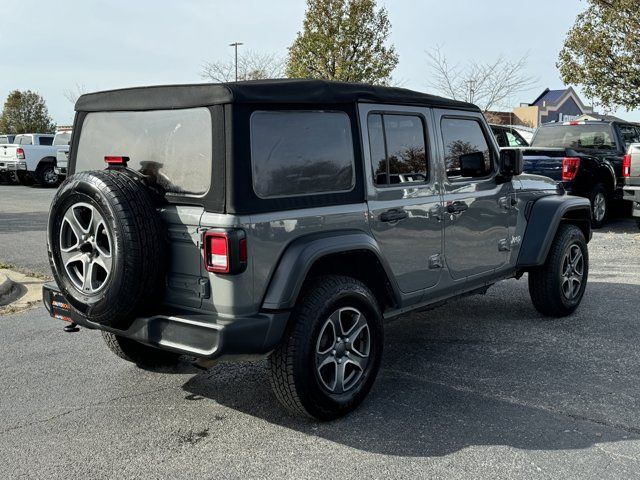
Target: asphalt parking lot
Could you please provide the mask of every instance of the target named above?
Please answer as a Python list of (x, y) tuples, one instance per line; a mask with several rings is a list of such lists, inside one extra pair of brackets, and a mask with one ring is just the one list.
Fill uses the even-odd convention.
[[(194, 369), (186, 359), (177, 369), (159, 372), (141, 370), (111, 355), (97, 332), (62, 333), (63, 323), (50, 319), (42, 307), (0, 318), (0, 478), (431, 478), (640, 478), (640, 232), (631, 219), (617, 219), (595, 234), (590, 246), (591, 272), (585, 299), (576, 315), (555, 321), (541, 317), (530, 304), (525, 279), (497, 284), (485, 296), (466, 297), (430, 311), (393, 321), (386, 325), (385, 356), (378, 382), (361, 408), (346, 418), (330, 423), (317, 423), (285, 415), (270, 392), (265, 362), (221, 363), (205, 373)], [(44, 241), (48, 206), (54, 191), (0, 184), (0, 263), (15, 265), (15, 269), (45, 275), (49, 273)]]

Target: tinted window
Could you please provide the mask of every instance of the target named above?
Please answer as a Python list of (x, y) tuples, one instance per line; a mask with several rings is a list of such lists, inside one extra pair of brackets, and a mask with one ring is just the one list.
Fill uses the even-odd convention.
[(539, 147), (572, 148), (580, 148), (606, 150), (612, 150), (616, 149), (615, 143), (610, 124), (579, 124), (577, 125), (559, 125), (540, 127), (537, 131), (530, 146)]
[(640, 128), (633, 125), (620, 125), (619, 128), (624, 141), (626, 146), (627, 146), (633, 143), (640, 143)]
[(14, 142), (14, 136), (10, 135), (9, 136), (3, 135), (4, 136), (0, 136), (0, 144), (10, 144)]
[[(451, 178), (484, 177), (490, 175), (493, 171), (490, 151), (487, 140), (478, 121), (470, 119), (444, 118), (441, 123), (441, 127), (444, 147), (447, 176)], [(462, 172), (461, 156), (464, 161), (477, 159), (478, 168)]]
[(427, 182), (427, 175), (426, 145), (423, 122), (420, 117), (412, 115), (383, 114), (371, 114), (368, 119), (368, 128), (375, 185), (383, 185)]
[(53, 143), (53, 137), (39, 137), (39, 145), (46, 146), (51, 146)]
[(251, 149), (254, 190), (259, 197), (265, 198), (347, 191), (353, 189), (355, 173), (353, 145), (350, 120), (346, 114), (341, 112), (299, 111), (258, 111), (251, 116)]
[(204, 194), (208, 189), (210, 184), (212, 155), (212, 128), (210, 111), (205, 108), (136, 112), (96, 112), (87, 114), (81, 129), (77, 155), (76, 171), (105, 169), (104, 156), (126, 156), (130, 158), (129, 167), (148, 175), (154, 176), (159, 184), (168, 191), (173, 193)]
[(54, 138), (53, 145), (61, 146), (62, 145), (69, 145), (71, 137), (71, 132), (62, 132), (57, 134), (56, 134)]

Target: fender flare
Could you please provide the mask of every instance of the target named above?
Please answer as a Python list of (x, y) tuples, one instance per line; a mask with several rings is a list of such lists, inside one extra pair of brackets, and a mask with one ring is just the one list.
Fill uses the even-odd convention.
[(41, 158), (36, 166), (35, 172), (36, 172), (40, 169), (42, 165), (47, 164), (53, 164), (55, 168), (57, 164), (57, 159), (54, 157), (50, 156), (46, 156), (46, 157)]
[(518, 268), (539, 266), (544, 264), (556, 233), (561, 222), (566, 219), (572, 223), (579, 223), (588, 242), (591, 237), (591, 225), (590, 220), (591, 216), (590, 203), (588, 199), (580, 197), (551, 195), (538, 199), (529, 210), (528, 220), (519, 253), (517, 263)]
[(307, 275), (316, 262), (327, 255), (359, 251), (368, 251), (375, 255), (383, 268), (390, 284), (396, 301), (400, 301), (400, 293), (390, 268), (384, 257), (378, 244), (371, 236), (361, 231), (337, 231), (320, 234), (314, 234), (296, 239), (284, 251), (271, 278), (262, 303), (262, 310), (287, 310), (293, 308)]

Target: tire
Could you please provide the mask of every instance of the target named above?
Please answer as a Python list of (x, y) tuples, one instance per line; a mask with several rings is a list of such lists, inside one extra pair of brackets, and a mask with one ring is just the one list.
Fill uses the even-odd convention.
[[(328, 275), (315, 278), (303, 292), (292, 314), (291, 323), (282, 344), (269, 356), (272, 389), (279, 402), (291, 413), (321, 420), (330, 420), (343, 416), (358, 407), (372, 387), (380, 366), (383, 348), (383, 336), (382, 313), (371, 291), (361, 282), (349, 277)], [(335, 324), (342, 325), (342, 333), (335, 334)], [(343, 373), (343, 382), (339, 381), (339, 372)], [(318, 369), (324, 361), (326, 365)]]
[(167, 235), (156, 209), (151, 190), (125, 172), (114, 170), (77, 173), (63, 183), (53, 199), (48, 228), (48, 245), (50, 262), (55, 280), (72, 307), (92, 322), (116, 328), (126, 328), (136, 316), (150, 311), (153, 306), (160, 304), (165, 285), (167, 254)]
[(591, 204), (591, 220), (593, 228), (601, 228), (604, 224), (609, 213), (609, 198), (607, 190), (603, 184), (597, 184), (591, 192), (589, 197)]
[(25, 172), (17, 172), (18, 179), (19, 183), (25, 186), (30, 186), (34, 184), (34, 182), (33, 178), (29, 173)]
[(58, 186), (60, 182), (60, 178), (55, 172), (55, 165), (52, 163), (42, 163), (38, 168), (36, 172), (37, 183), (42, 186), (49, 188), (54, 188)]
[[(554, 317), (564, 317), (574, 312), (582, 300), (587, 283), (589, 266), (588, 250), (584, 235), (578, 227), (568, 224), (560, 224), (544, 265), (531, 270), (528, 275), (529, 289), (531, 299), (535, 308), (544, 315)], [(575, 259), (575, 265), (570, 268), (569, 263)], [(574, 282), (579, 281), (579, 286)]]
[(127, 338), (108, 332), (102, 331), (102, 337), (109, 349), (117, 356), (127, 361), (142, 367), (159, 367), (176, 365), (180, 358), (180, 354), (151, 347)]

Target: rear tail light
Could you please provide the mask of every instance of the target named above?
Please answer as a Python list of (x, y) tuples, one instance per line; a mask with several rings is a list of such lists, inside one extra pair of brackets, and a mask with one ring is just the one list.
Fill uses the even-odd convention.
[(236, 274), (240, 273), (246, 269), (248, 257), (247, 252), (247, 243), (244, 231), (240, 230), (211, 230), (204, 233), (203, 241), (204, 253), (204, 262), (206, 270), (210, 272), (222, 274)]
[(24, 148), (18, 148), (17, 147), (16, 152), (17, 159), (22, 160), (26, 159), (25, 158)]
[(117, 165), (126, 166), (129, 161), (129, 157), (123, 156), (105, 156), (104, 159), (105, 163), (106, 163), (111, 166), (112, 165)]
[(562, 181), (573, 181), (575, 178), (578, 172), (580, 164), (580, 158), (574, 157), (564, 157), (562, 164)]
[(622, 168), (622, 176), (625, 177), (630, 177), (631, 163), (631, 156), (630, 154), (626, 154), (623, 159)]

